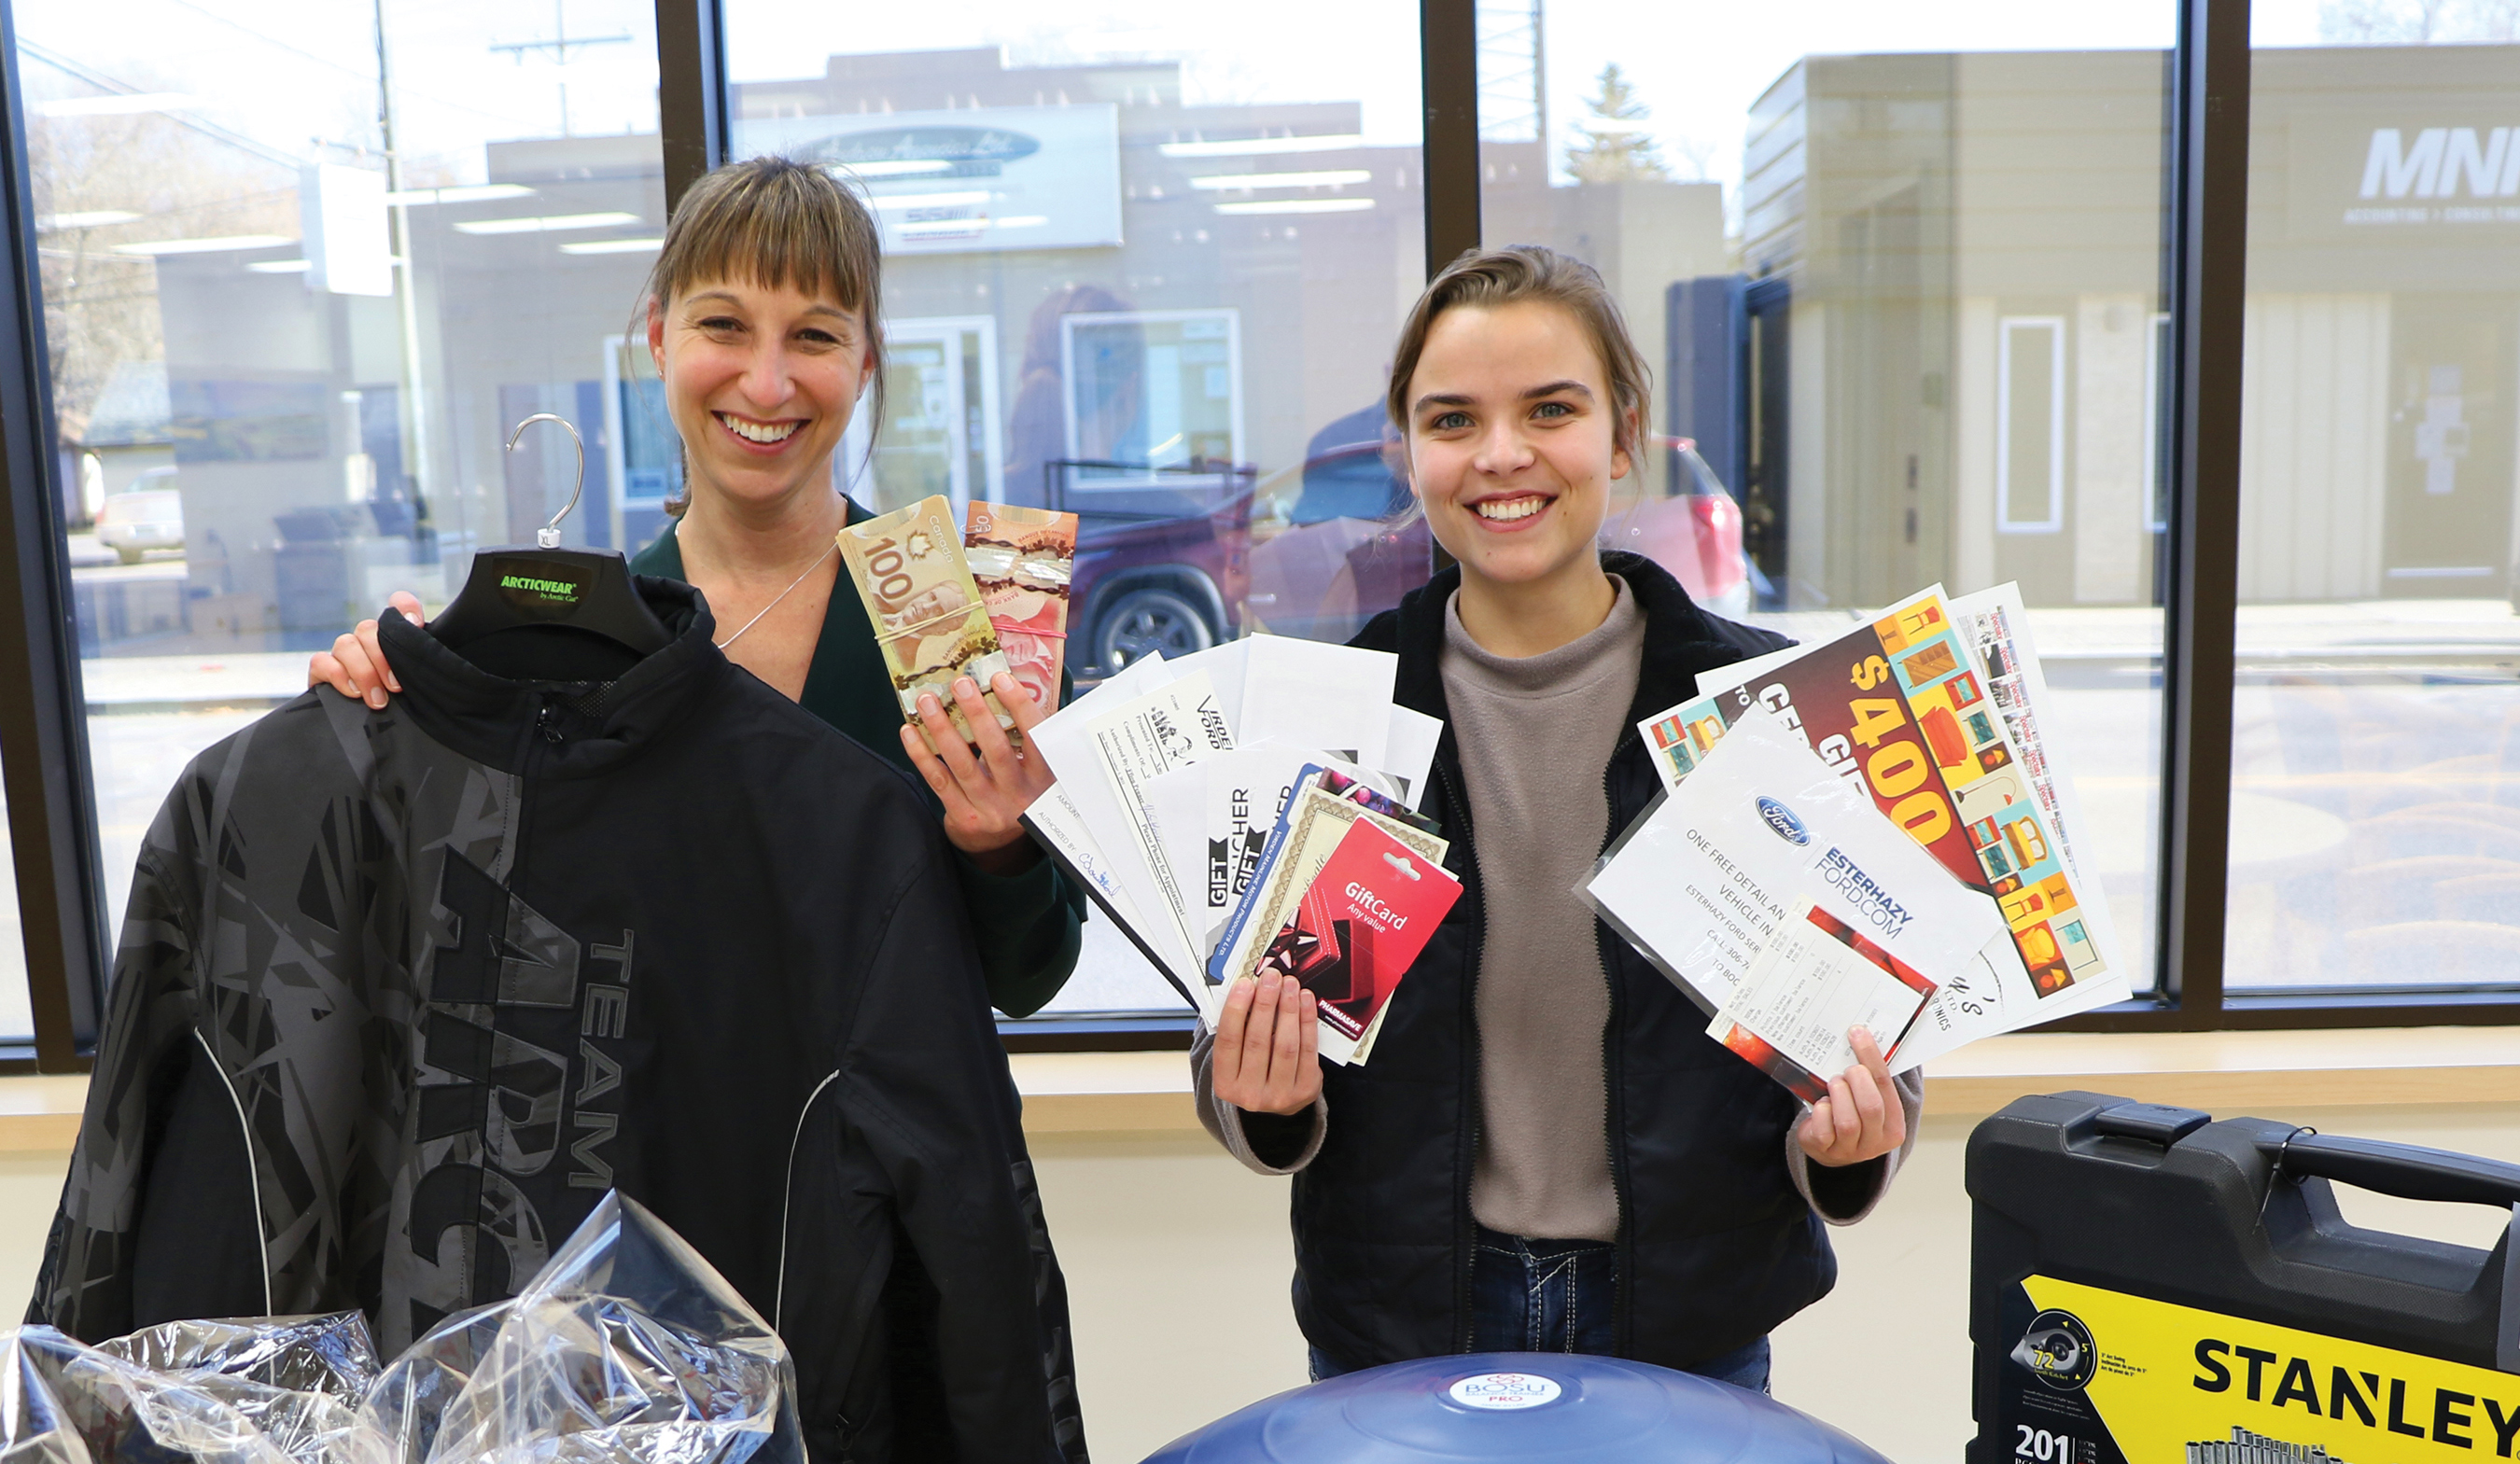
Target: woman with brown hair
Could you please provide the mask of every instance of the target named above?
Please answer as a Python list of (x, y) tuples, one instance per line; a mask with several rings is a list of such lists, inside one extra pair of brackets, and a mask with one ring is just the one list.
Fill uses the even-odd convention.
[[(1059, 990), (1075, 964), (1084, 899), (1031, 841), (1016, 820), (1053, 776), (1001, 731), (968, 677), (952, 689), (979, 744), (967, 746), (932, 694), (921, 706), (927, 738), (903, 724), (895, 691), (861, 605), (840, 578), (835, 534), (868, 513), (836, 489), (832, 461), (863, 397), (871, 393), (880, 419), (882, 364), (879, 230), (866, 205), (824, 169), (765, 156), (725, 165), (696, 183), (676, 207), (645, 293), (644, 332), (684, 454), (686, 497), (665, 533), (629, 562), (635, 573), (686, 581), (701, 593), (724, 657), (920, 780), (944, 821), (989, 1002), (1013, 1015), (1030, 1014)], [(951, 1457), (958, 1449), (954, 1421), (992, 1401), (947, 1391), (940, 1324), (970, 1278), (928, 1272), (897, 1223), (879, 1317), (813, 1318), (815, 1325), (864, 1327), (888, 1352), (887, 1458)], [(1004, 1388), (1049, 1391), (1029, 1403), (1050, 1425), (1027, 1459), (1084, 1458), (1063, 1292), (1026, 1161), (1016, 1154), (1014, 1181), (1030, 1222), (1031, 1294), (1043, 1326), (1040, 1372), (1005, 1379)], [(369, 620), (311, 660), (309, 681), (381, 709), (402, 688)], [(1004, 672), (992, 684), (1021, 732), (1050, 712)], [(865, 1423), (808, 1418), (809, 1436), (836, 1438)], [(1001, 1052), (993, 1079), (1010, 1113), (1017, 1105)], [(413, 595), (396, 594), (392, 607), (417, 624), (423, 607)]]
[(1891, 1079), (1868, 1036), (1854, 1036), (1860, 1058), (1813, 1108), (1705, 1035), (1706, 1015), (1573, 894), (1604, 848), (1660, 790), (1635, 723), (1695, 694), (1698, 675), (1788, 643), (1705, 612), (1651, 559), (1597, 549), (1612, 481), (1642, 469), (1649, 375), (1594, 270), (1543, 247), (1464, 254), (1431, 284), (1403, 327), (1386, 398), (1412, 495), (1455, 563), (1368, 625), (1353, 643), (1398, 653), (1395, 699), (1446, 722), (1422, 812), (1439, 820), (1464, 890), (1387, 1005), (1371, 1065), (1324, 1068), (1315, 1054), (1315, 999), (1287, 979), (1238, 981), (1192, 1053), (1203, 1123), (1250, 1169), (1294, 1176), (1295, 1305), (1318, 1377), (1431, 1354), (1560, 1350), (1628, 1356), (1765, 1390), (1771, 1328), (1827, 1292), (1835, 1272), (1823, 1223), (1851, 1223), (1877, 1202), (1915, 1131), (1921, 1078)]
[[(866, 205), (826, 171), (779, 157), (729, 163), (696, 183), (677, 207), (645, 291), (644, 332), (685, 457), (685, 496), (665, 533), (630, 560), (633, 572), (684, 580), (703, 593), (727, 657), (866, 746), (917, 775), (938, 805), (959, 867), (992, 1003), (1011, 1016), (1030, 1015), (1054, 997), (1074, 969), (1085, 901), (1017, 822), (1053, 775), (1001, 732), (968, 677), (954, 688), (978, 746), (963, 742), (932, 695), (922, 707), (928, 738), (906, 727), (868, 619), (841, 575), (835, 533), (870, 513), (836, 490), (832, 463), (864, 395), (880, 421), (882, 372), (879, 232)], [(399, 687), (367, 620), (311, 659), (309, 681), (381, 708)], [(1050, 713), (1004, 674), (993, 687), (1021, 732)], [(422, 604), (402, 592), (391, 602), (417, 624)]]

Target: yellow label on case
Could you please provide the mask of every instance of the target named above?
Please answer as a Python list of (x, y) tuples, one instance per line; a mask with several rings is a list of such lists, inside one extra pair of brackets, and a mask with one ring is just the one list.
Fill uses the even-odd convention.
[(2427, 1464), (2513, 1457), (2520, 1441), (2520, 1376), (2047, 1277), (2033, 1275), (2021, 1284), (2037, 1314), (2020, 1337), (2009, 1339), (2008, 1370), (2016, 1363), (2032, 1376), (2019, 1393), (2081, 1394), (2103, 1423), (2118, 1453), (2131, 1464), (2282, 1464), (2323, 1456), (2334, 1464)]

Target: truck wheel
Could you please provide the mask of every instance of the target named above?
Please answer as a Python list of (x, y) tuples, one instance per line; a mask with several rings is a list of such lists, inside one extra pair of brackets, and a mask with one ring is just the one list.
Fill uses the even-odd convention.
[(1124, 591), (1097, 618), (1093, 647), (1098, 667), (1106, 675), (1114, 674), (1153, 650), (1171, 659), (1205, 649), (1216, 643), (1215, 632), (1189, 599), (1168, 588), (1148, 586)]

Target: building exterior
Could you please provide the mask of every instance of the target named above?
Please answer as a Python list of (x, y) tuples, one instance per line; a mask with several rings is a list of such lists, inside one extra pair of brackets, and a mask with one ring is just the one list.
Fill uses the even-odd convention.
[[(1719, 188), (1649, 179), (1548, 188), (1539, 143), (1484, 143), (1489, 240), (1552, 244), (1600, 267), (1660, 377), (1659, 424), (1697, 441), (1741, 505), (1769, 606), (1875, 605), (1923, 584), (2020, 581), (2041, 604), (2133, 605), (2154, 600), (2164, 507), (2163, 55), (2146, 51), (1809, 57), (1777, 80), (1752, 111), (1737, 240), (1725, 240)], [(828, 58), (820, 74), (733, 89), (737, 150), (787, 152), (849, 171), (886, 228), (887, 420), (845, 455), (850, 491), (883, 509), (934, 492), (1080, 507), (1116, 522), (1239, 514), (1195, 595), (1185, 569), (1167, 594), (1198, 602), (1198, 635), (1302, 623), (1328, 634), (1371, 606), (1253, 612), (1240, 578), (1275, 532), (1374, 518), (1392, 488), (1372, 461), (1390, 342), (1424, 275), (1417, 149), (1367, 146), (1355, 102), (1187, 106), (1177, 62), (1020, 67), (989, 49)], [(92, 594), (151, 603), (93, 623), (132, 627), (129, 649), (317, 643), (401, 586), (444, 595), (478, 546), (521, 541), (568, 500), (574, 459), (555, 433), (502, 451), (507, 427), (536, 411), (561, 412), (586, 431), (588, 473), (568, 540), (634, 551), (656, 533), (679, 470), (634, 318), (664, 213), (652, 136), (494, 143), (484, 184), (400, 198), (411, 299), (326, 288), (306, 242), (158, 258), (166, 385), (162, 443), (114, 445), (115, 473), (171, 456), (187, 502), (185, 572), (101, 581)], [(2520, 235), (2520, 143), (2495, 118), (2502, 47), (2263, 51), (2254, 101), (2242, 595), (2261, 600), (2510, 597), (2520, 303), (2502, 258)], [(1338, 580), (1363, 531), (1341, 528), (1270, 552)]]
[[(1708, 348), (1681, 361), (1707, 435), (1732, 431), (1753, 537), (1780, 605), (1877, 604), (1919, 584), (2021, 581), (2037, 603), (2119, 604), (2151, 602), (2164, 502), (2163, 55), (2151, 52), (1812, 57), (1782, 75), (1754, 108), (1746, 150), (1740, 274), (1685, 286), (1675, 298)], [(2261, 50), (2254, 67), (2241, 596), (2261, 600), (2510, 595), (2516, 293), (2506, 251), (2520, 236), (2519, 151), (2497, 110), (2508, 76), (2507, 47)]]

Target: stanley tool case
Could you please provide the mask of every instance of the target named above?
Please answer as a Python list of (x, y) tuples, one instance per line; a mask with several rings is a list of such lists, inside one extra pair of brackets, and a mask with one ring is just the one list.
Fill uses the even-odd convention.
[(2511, 1229), (2491, 1252), (2356, 1227), (2341, 1219), (2330, 1181), (2411, 1199), (2494, 1205), (2520, 1222), (2520, 1166), (2403, 1145), (2324, 1135), (2296, 1126), (2070, 1092), (2016, 1100), (1971, 1135), (1965, 1176), (1974, 1206), (1971, 1322), (1976, 1464), (2413, 1464), (2514, 1457), (2520, 1435), (2520, 1278), (2507, 1265)]

